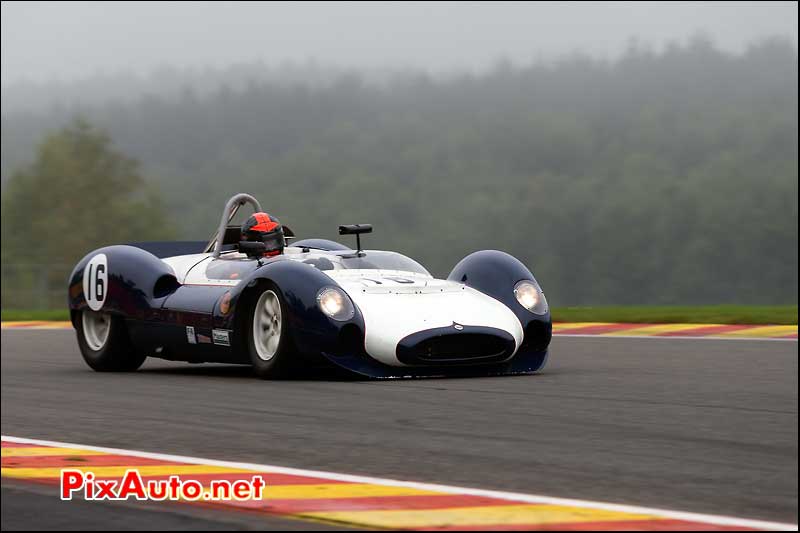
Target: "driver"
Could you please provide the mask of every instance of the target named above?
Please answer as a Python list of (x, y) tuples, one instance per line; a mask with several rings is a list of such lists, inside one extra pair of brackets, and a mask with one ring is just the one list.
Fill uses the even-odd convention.
[(241, 240), (262, 242), (266, 245), (265, 257), (271, 257), (279, 255), (284, 252), (285, 240), (283, 228), (278, 219), (264, 212), (257, 212), (248, 218), (241, 227)]

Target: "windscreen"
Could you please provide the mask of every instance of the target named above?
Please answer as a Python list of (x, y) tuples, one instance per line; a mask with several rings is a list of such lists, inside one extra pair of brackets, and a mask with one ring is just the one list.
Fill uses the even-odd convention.
[(361, 257), (340, 257), (341, 261), (340, 264), (342, 269), (370, 269), (395, 270), (430, 275), (425, 268), (415, 261), (405, 256), (394, 252), (378, 251), (365, 251)]

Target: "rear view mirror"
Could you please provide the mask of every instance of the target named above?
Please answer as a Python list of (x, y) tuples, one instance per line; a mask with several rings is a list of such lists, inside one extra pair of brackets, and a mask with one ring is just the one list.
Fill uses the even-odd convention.
[(371, 224), (354, 224), (350, 225), (340, 225), (338, 228), (340, 235), (343, 235), (371, 233), (373, 228)]
[(354, 224), (352, 225), (339, 225), (338, 230), (340, 235), (349, 235), (354, 234), (356, 235), (357, 249), (357, 253), (356, 255), (360, 257), (362, 254), (362, 250), (360, 240), (360, 235), (363, 234), (372, 232), (372, 224)]

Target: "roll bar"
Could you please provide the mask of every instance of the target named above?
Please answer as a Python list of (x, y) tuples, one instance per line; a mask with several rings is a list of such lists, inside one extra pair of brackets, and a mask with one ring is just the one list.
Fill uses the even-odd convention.
[(222, 246), (227, 226), (237, 213), (241, 206), (249, 203), (253, 208), (256, 213), (262, 211), (260, 204), (253, 196), (245, 193), (239, 193), (230, 198), (227, 202), (224, 209), (217, 232), (210, 240), (206, 248), (206, 253), (211, 250), (213, 244), (213, 257), (218, 258), (222, 250)]

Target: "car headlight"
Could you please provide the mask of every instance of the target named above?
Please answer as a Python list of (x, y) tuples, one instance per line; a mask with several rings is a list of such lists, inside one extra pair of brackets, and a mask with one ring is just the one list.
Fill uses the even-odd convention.
[(353, 305), (349, 298), (341, 289), (334, 287), (328, 287), (321, 290), (317, 296), (317, 302), (320, 309), (323, 313), (334, 320), (343, 321), (349, 320), (354, 316), (355, 310)]
[(548, 309), (546, 298), (538, 285), (531, 281), (527, 280), (522, 280), (515, 285), (514, 290), (514, 294), (519, 304), (532, 313), (542, 315), (547, 313)]

